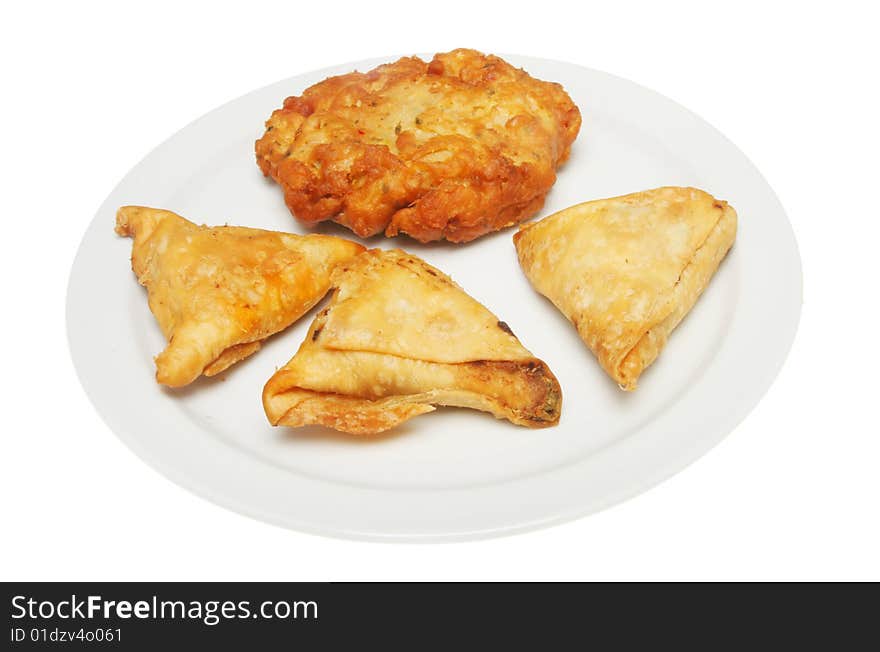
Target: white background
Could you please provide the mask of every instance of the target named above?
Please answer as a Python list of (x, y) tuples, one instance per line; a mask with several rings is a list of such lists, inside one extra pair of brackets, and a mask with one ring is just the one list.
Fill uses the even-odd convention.
[[(513, 579), (880, 579), (880, 429), (877, 425), (879, 199), (880, 161), (877, 16), (869, 15), (871, 3), (621, 2), (375, 2), (191, 3), (153, 1), (149, 3), (5, 3), (0, 11), (0, 60), (3, 66), (0, 120), (2, 394), (0, 579), (193, 580)], [(600, 514), (547, 530), (476, 543), (419, 545), (346, 542), (290, 532), (226, 511), (180, 489), (143, 464), (104, 426), (79, 386), (69, 358), (63, 319), (68, 271), (81, 236), (100, 203), (124, 174), (154, 146), (199, 115), (250, 90), (308, 70), (370, 57), (446, 50), (461, 46), (571, 61), (635, 80), (691, 108), (731, 138), (760, 168), (788, 211), (804, 259), (805, 293), (801, 326), (787, 364), (767, 396), (729, 438), (698, 462), (652, 491)]]

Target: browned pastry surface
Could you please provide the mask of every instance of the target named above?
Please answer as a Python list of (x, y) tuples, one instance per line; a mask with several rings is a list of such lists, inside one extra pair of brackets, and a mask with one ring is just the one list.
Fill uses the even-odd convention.
[(365, 249), (360, 245), (344, 239), (321, 235), (304, 236), (234, 226), (210, 227), (197, 225), (169, 211), (136, 206), (119, 208), (116, 221), (116, 233), (134, 238), (131, 261), (139, 282), (147, 288), (149, 304), (168, 342), (167, 348), (156, 357), (157, 382), (171, 386), (187, 385), (201, 375), (215, 375), (257, 351), (267, 337), (287, 327), (317, 303), (329, 290), (331, 273), (337, 263), (348, 260)]
[(561, 389), (547, 366), (524, 348), (506, 325), (436, 268), (405, 252), (372, 250), (339, 267), (332, 278), (336, 288), (328, 306), (319, 313), (295, 356), (267, 382), (262, 396), (268, 420), (275, 425), (298, 426), (317, 424), (356, 434), (375, 434), (443, 404), (482, 410), (527, 427), (545, 427), (558, 423), (561, 406)]
[(548, 297), (575, 326), (606, 372), (625, 390), (634, 390), (640, 375), (659, 355), (672, 331), (692, 308), (734, 241), (737, 228), (737, 214), (729, 204), (695, 188), (666, 187), (575, 205), (523, 228), (513, 237), (522, 269), (537, 291)]

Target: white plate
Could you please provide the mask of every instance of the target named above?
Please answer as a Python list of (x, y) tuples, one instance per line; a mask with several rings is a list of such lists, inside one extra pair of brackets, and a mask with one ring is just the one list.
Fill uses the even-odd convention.
[[(756, 404), (780, 369), (793, 338), (801, 309), (801, 266), (791, 228), (774, 193), (748, 159), (718, 131), (676, 103), (628, 81), (568, 63), (511, 56), (507, 59), (539, 78), (561, 82), (584, 113), (583, 129), (540, 217), (579, 202), (665, 185), (694, 185), (730, 202), (740, 214), (738, 241), (693, 311), (674, 333), (660, 359), (643, 375), (637, 392), (625, 394), (603, 373), (568, 321), (530, 287), (518, 267), (510, 229), (462, 246), (422, 246), (406, 238), (371, 240), (371, 246), (404, 247), (442, 269), (511, 326), (526, 347), (549, 364), (563, 386), (564, 402), (560, 426), (542, 430), (520, 428), (477, 411), (441, 408), (376, 439), (360, 439), (317, 428), (270, 428), (261, 409), (260, 394), (265, 381), (296, 352), (314, 313), (270, 341), (259, 353), (215, 379), (202, 379), (184, 390), (166, 390), (155, 383), (153, 358), (165, 345), (129, 265), (131, 241), (113, 234), (115, 209), (129, 203), (172, 209), (194, 221), (304, 232), (284, 206), (280, 189), (260, 175), (252, 148), (265, 120), (283, 99), (328, 76), (372, 68), (379, 59), (309, 73), (253, 92), (206, 114), (154, 150), (127, 175), (102, 205), (84, 237), (72, 270), (67, 303), (68, 332), (73, 359), (85, 390), (106, 422), (139, 456), (174, 481), (219, 504), (269, 522), (325, 535), (384, 540), (451, 540), (500, 535), (557, 523), (593, 512), (641, 492), (686, 466), (723, 438)], [(330, 224), (321, 230), (349, 236), (349, 232)]]

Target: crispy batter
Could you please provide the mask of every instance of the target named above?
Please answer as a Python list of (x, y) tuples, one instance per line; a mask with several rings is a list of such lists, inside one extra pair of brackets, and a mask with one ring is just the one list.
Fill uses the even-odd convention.
[(692, 308), (736, 238), (737, 214), (731, 206), (696, 188), (665, 187), (614, 198), (593, 201), (573, 206), (522, 228), (514, 237), (521, 267), (535, 288), (551, 300), (576, 327), (581, 337), (597, 357), (604, 370), (625, 390), (635, 390), (640, 374), (658, 357), (673, 330)]
[(376, 434), (442, 404), (484, 410), (517, 424), (535, 428), (557, 424), (561, 407), (561, 389), (546, 364), (536, 358), (512, 335), (510, 328), (438, 270), (406, 252), (372, 250), (341, 266), (334, 274), (333, 285), (337, 287), (328, 306), (318, 314), (296, 355), (266, 383), (262, 397), (268, 419), (274, 425), (298, 426), (317, 424), (356, 434)]
[(176, 387), (188, 384), (201, 375), (212, 376), (256, 352), (267, 337), (287, 327), (317, 303), (329, 289), (331, 274), (336, 264), (348, 260), (365, 249), (359, 244), (339, 238), (317, 234), (304, 236), (233, 226), (215, 227), (199, 226), (169, 211), (127, 205), (118, 210), (116, 225), (117, 234), (133, 237), (132, 266), (140, 283), (147, 288), (150, 307), (168, 341), (168, 347), (156, 357), (157, 382)]
[(566, 160), (581, 125), (580, 112), (559, 84), (537, 80), (495, 56), (461, 49), (435, 56), (429, 64), (414, 56), (363, 73), (355, 72), (325, 80), (284, 101), (267, 122), (265, 135), (255, 144), (259, 168), (282, 186), (288, 207), (296, 217), (308, 224), (329, 220), (339, 222), (364, 238), (384, 231), (387, 237), (403, 232), (422, 242), (444, 239), (461, 243), (522, 221), (538, 211), (556, 178), (556, 168)]

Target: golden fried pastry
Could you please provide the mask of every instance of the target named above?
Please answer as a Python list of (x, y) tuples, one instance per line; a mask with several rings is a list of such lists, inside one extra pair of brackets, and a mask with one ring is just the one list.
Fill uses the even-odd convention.
[(339, 267), (331, 280), (336, 289), (328, 306), (319, 313), (295, 356), (267, 382), (263, 392), (263, 405), (272, 425), (300, 426), (318, 424), (353, 434), (379, 433), (413, 417), (434, 410), (436, 405), (460, 406), (486, 411), (517, 424), (535, 428), (557, 424), (561, 406), (561, 387), (546, 365), (522, 346), (506, 324), (461, 289), (449, 277), (418, 258), (399, 250), (389, 251), (372, 250)]
[(356, 72), (327, 79), (286, 100), (267, 122), (265, 134), (256, 144), (257, 161), (263, 173), (281, 184), (289, 210), (307, 225), (326, 220), (338, 221), (363, 238), (383, 232), (390, 237), (402, 232), (422, 242), (444, 239), (462, 243), (521, 221), (537, 213), (556, 178), (556, 168), (565, 161), (582, 122), (579, 111), (559, 84), (537, 80), (499, 58), (463, 48), (435, 56), (429, 64), (414, 56), (363, 73)]
[(674, 328), (691, 309), (733, 243), (737, 226), (737, 215), (733, 208), (703, 191), (692, 188), (667, 187), (576, 205), (522, 228), (514, 237), (521, 267), (535, 288), (551, 300), (576, 327), (581, 337), (597, 357), (604, 370), (625, 390), (633, 390), (641, 373), (656, 359)]
[(157, 382), (174, 387), (187, 385), (201, 375), (212, 376), (257, 351), (267, 337), (287, 327), (317, 303), (328, 292), (332, 269), (365, 249), (359, 244), (331, 236), (317, 235), (304, 236), (240, 227), (216, 227), (198, 226), (169, 211), (127, 205), (117, 210), (116, 233), (133, 237), (132, 267), (140, 283), (147, 288), (149, 304), (168, 342), (167, 348), (156, 357)]

